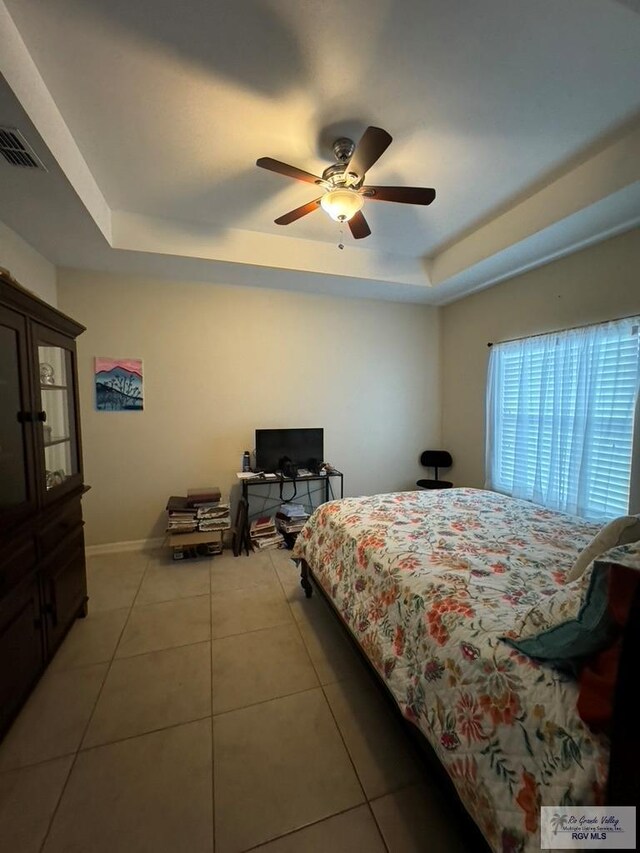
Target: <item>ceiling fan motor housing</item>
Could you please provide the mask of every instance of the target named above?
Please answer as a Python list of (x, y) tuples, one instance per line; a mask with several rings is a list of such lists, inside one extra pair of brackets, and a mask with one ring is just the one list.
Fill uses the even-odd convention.
[(335, 187), (342, 186), (350, 186), (353, 182), (350, 178), (351, 176), (346, 173), (346, 164), (333, 164), (323, 171), (322, 176), (323, 181)]
[(325, 169), (322, 175), (323, 180), (331, 184), (335, 187), (340, 187), (345, 186), (351, 188), (358, 188), (363, 182), (364, 176), (361, 177), (354, 173), (345, 171), (356, 149), (356, 145), (352, 140), (345, 137), (341, 137), (335, 141), (332, 147), (333, 151), (338, 163), (332, 165)]
[(345, 137), (341, 137), (336, 139), (332, 146), (334, 154), (338, 162), (346, 164), (353, 156), (356, 147), (354, 141)]

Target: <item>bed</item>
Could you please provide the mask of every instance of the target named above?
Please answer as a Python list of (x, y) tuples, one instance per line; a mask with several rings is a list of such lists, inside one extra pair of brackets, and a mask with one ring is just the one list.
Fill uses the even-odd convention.
[(567, 571), (601, 526), (495, 493), (468, 488), (436, 491), (399, 493), (333, 501), (318, 508), (297, 539), (293, 555), (302, 566), (302, 585), (310, 596), (309, 574), (326, 595), (395, 700), (403, 716), (421, 731), (451, 779), (459, 797), (493, 850), (540, 850), (539, 806), (604, 803), (611, 745), (605, 736), (594, 734), (575, 712), (578, 686), (573, 678), (517, 652), (501, 639), (525, 618), (531, 607), (563, 586)]

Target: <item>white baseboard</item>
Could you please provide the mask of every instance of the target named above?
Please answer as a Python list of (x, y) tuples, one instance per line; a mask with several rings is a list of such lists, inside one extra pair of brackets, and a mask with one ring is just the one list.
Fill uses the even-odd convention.
[(160, 537), (151, 539), (135, 540), (85, 546), (85, 552), (87, 556), (94, 556), (113, 553), (122, 552), (144, 551), (161, 546), (165, 541), (165, 537)]

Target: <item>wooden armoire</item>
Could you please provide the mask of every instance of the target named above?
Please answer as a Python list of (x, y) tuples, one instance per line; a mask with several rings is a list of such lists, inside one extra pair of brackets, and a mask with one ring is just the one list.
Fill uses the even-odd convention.
[(5, 272), (0, 270), (0, 737), (7, 729), (76, 617), (86, 615), (87, 597), (81, 498), (85, 490), (82, 466), (75, 339), (85, 328), (24, 289)]

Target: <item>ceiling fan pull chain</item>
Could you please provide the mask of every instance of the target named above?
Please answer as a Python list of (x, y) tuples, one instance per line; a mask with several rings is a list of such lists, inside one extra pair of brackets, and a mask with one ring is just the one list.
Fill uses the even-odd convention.
[(343, 251), (344, 248), (344, 220), (339, 220), (339, 237), (338, 248)]

